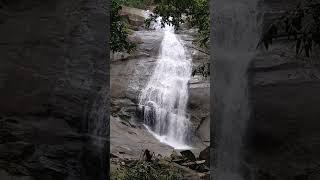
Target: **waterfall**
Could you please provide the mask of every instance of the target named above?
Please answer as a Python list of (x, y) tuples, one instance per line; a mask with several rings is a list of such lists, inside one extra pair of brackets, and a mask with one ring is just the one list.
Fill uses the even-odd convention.
[(186, 143), (186, 136), (188, 132), (188, 128), (190, 123), (186, 111), (188, 99), (188, 82), (191, 77), (191, 60), (186, 55), (185, 49), (174, 32), (174, 26), (165, 25), (167, 26), (162, 30), (158, 28), (157, 29), (164, 32), (164, 37), (161, 44), (161, 48), (155, 69), (147, 85), (142, 91), (140, 95), (140, 107), (143, 111), (144, 117), (144, 123), (149, 132), (162, 142), (167, 144), (177, 149), (187, 149), (191, 148)]
[(247, 91), (247, 71), (250, 61), (254, 58), (255, 52), (259, 39), (259, 27), (257, 11), (258, 5), (258, 0), (214, 0), (211, 4), (213, 10), (212, 23), (212, 47), (214, 67), (213, 72), (213, 82), (212, 82), (214, 94), (213, 100), (215, 109), (213, 112), (214, 120), (215, 142), (216, 146), (211, 154), (214, 162), (214, 167), (212, 179), (219, 180), (237, 180), (250, 179), (250, 177), (245, 177), (241, 171), (243, 168), (243, 151), (244, 137), (250, 113)]

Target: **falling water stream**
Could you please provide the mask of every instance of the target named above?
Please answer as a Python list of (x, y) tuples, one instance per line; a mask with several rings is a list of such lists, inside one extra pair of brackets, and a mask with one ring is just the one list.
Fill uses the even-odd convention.
[(191, 77), (191, 60), (187, 58), (185, 50), (174, 31), (174, 27), (167, 25), (162, 29), (156, 28), (160, 31), (164, 31), (164, 36), (162, 41), (159, 55), (155, 69), (147, 85), (142, 91), (140, 95), (140, 105), (143, 110), (145, 127), (149, 130), (150, 133), (160, 141), (177, 149), (190, 149), (191, 147), (186, 144), (186, 136), (188, 132), (189, 124), (189, 119), (186, 112), (188, 97), (188, 82)]
[(216, 139), (214, 153), (212, 154), (215, 162), (212, 179), (219, 180), (237, 180), (252, 179), (249, 177), (245, 177), (241, 169), (244, 169), (243, 152), (244, 136), (246, 132), (246, 128), (250, 113), (247, 91), (247, 73), (248, 67), (255, 54), (256, 46), (259, 40), (259, 25), (257, 15), (258, 0), (216, 0), (212, 2), (213, 16), (212, 21), (213, 31), (212, 35), (213, 43), (212, 49), (214, 65), (213, 80), (214, 102), (215, 107), (214, 122)]

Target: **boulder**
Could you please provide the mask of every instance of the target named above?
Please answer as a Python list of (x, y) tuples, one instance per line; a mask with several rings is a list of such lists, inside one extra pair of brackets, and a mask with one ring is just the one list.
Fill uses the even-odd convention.
[(182, 158), (181, 154), (180, 156), (176, 151), (173, 151), (170, 156), (171, 158), (171, 160), (181, 160)]
[(211, 148), (207, 147), (205, 149), (201, 151), (199, 155), (199, 159), (204, 160), (205, 160), (209, 159), (210, 155), (210, 149)]
[(120, 15), (127, 20), (129, 24), (135, 27), (143, 26), (144, 24), (145, 16), (143, 12), (144, 11), (139, 9), (123, 6), (120, 12)]
[(206, 161), (205, 165), (209, 167), (210, 167), (210, 147), (206, 147), (205, 149), (200, 152), (199, 157), (200, 160), (205, 160)]
[(196, 161), (196, 157), (195, 156), (192, 152), (193, 151), (187, 150), (183, 150), (185, 151), (181, 151), (180, 154), (184, 157), (188, 159), (190, 161), (196, 162), (194, 161)]
[(202, 173), (207, 172), (211, 171), (210, 170), (209, 167), (206, 166), (204, 162), (203, 164), (198, 164), (195, 170)]

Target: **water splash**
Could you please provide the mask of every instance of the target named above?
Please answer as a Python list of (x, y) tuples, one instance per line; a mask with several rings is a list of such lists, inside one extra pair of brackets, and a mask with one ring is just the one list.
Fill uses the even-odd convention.
[(146, 129), (147, 129), (150, 134), (151, 134), (162, 143), (163, 143), (172, 147), (173, 147), (178, 150), (188, 150), (192, 149), (192, 147), (177, 141), (176, 140), (171, 138), (166, 135), (160, 135), (154, 132), (146, 125), (144, 125)]
[(186, 137), (190, 124), (189, 118), (186, 113), (188, 98), (188, 82), (191, 77), (191, 60), (186, 57), (185, 49), (174, 32), (174, 27), (167, 25), (162, 31), (164, 31), (164, 37), (161, 44), (161, 49), (154, 72), (147, 85), (142, 91), (140, 95), (140, 106), (144, 114), (144, 122), (150, 132), (160, 141), (177, 149), (191, 149), (186, 143)]
[[(161, 23), (162, 17), (158, 17), (154, 20), (156, 21), (151, 21), (149, 28), (151, 29), (160, 30), (162, 29)], [(143, 12), (144, 18), (146, 19), (150, 18), (153, 13), (148, 10), (144, 11)]]
[(215, 110), (214, 112), (216, 140), (215, 156), (210, 155), (214, 157), (215, 165), (212, 179), (219, 180), (239, 180), (248, 179), (248, 177), (244, 177), (241, 171), (243, 163), (242, 155), (244, 134), (245, 134), (250, 113), (247, 91), (247, 70), (250, 62), (253, 58), (255, 54), (255, 49), (259, 39), (259, 24), (257, 20), (257, 12), (258, 0), (216, 0), (211, 4), (214, 12), (212, 20), (213, 31), (212, 35), (213, 43), (212, 47), (214, 63), (213, 78), (214, 98)]

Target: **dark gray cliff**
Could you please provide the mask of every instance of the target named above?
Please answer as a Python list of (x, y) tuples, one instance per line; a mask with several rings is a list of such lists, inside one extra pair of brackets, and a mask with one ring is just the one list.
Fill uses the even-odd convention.
[[(106, 108), (109, 82), (108, 76), (107, 53), (107, 32), (109, 19), (107, 6), (108, 2), (104, 0), (74, 0), (66, 1), (62, 0), (40, 1), (15, 0), (13, 1), (0, 1), (0, 100), (0, 179), (4, 180), (12, 178), (39, 179), (105, 179), (107, 168), (104, 164), (108, 164), (102, 152), (105, 141), (103, 137), (99, 138), (94, 135), (107, 136), (108, 117)], [(99, 130), (97, 124), (102, 126)]]
[[(319, 52), (313, 51), (313, 57), (309, 58), (295, 55), (294, 44), (286, 41), (282, 41), (274, 44), (271, 50), (259, 53), (259, 54), (252, 63), (249, 72), (249, 83), (250, 99), (252, 107), (252, 117), (249, 124), (248, 155), (248, 161), (257, 180), (315, 180), (320, 179), (319, 167), (320, 161), (320, 135), (319, 131), (320, 127), (320, 113), (319, 109), (320, 99), (320, 75)], [(270, 8), (268, 14), (276, 13), (285, 10), (294, 5), (293, 1), (287, 2), (288, 6), (284, 6), (285, 1), (277, 2), (268, 1), (266, 7)]]

